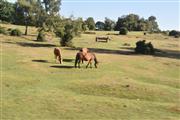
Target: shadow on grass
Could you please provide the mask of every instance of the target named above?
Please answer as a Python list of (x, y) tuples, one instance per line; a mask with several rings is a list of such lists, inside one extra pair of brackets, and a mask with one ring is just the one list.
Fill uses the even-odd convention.
[[(134, 52), (134, 48), (132, 47), (120, 47), (120, 49), (125, 49), (123, 50), (112, 50), (108, 49), (96, 48), (87, 48), (92, 52), (106, 54), (112, 54), (127, 55), (140, 55), (142, 54), (137, 54)], [(158, 57), (162, 57), (176, 59), (180, 59), (180, 50), (175, 50), (159, 49), (155, 49), (155, 55), (153, 55), (151, 56)], [(68, 50), (79, 50), (82, 48), (78, 47), (76, 48), (65, 48)]]
[(37, 43), (33, 43), (21, 42), (17, 42), (18, 45), (25, 47), (56, 47), (56, 45), (50, 44)]
[[(98, 48), (87, 48), (91, 51), (90, 52), (100, 53), (107, 54), (116, 54), (129, 55), (135, 55), (135, 52), (133, 51), (129, 51), (115, 50), (106, 49)], [(79, 50), (82, 48), (78, 47), (76, 48), (65, 48), (68, 50)]]
[[(180, 59), (180, 51), (178, 50), (174, 50), (160, 49), (156, 49), (155, 47), (155, 54), (151, 56), (158, 57), (163, 57), (176, 59)], [(120, 47), (120, 49), (133, 50), (133, 52), (135, 48), (131, 47)]]
[(43, 42), (37, 42), (33, 43), (27, 42), (14, 42), (6, 41), (8, 42), (4, 42), (2, 43), (14, 44), (21, 45), (19, 46), (26, 47), (58, 47), (56, 45)]
[(51, 66), (49, 67), (56, 68), (60, 68), (71, 69), (75, 67), (73, 66), (67, 66), (63, 65), (61, 66), (57, 66), (53, 65), (55, 66)]
[(50, 63), (46, 60), (31, 60), (34, 62), (46, 63)]
[(161, 49), (163, 50), (159, 49), (156, 49), (156, 54), (153, 56), (158, 57), (163, 57), (176, 59), (180, 59), (180, 50), (173, 50)]
[(74, 59), (63, 59), (63, 62), (74, 62)]

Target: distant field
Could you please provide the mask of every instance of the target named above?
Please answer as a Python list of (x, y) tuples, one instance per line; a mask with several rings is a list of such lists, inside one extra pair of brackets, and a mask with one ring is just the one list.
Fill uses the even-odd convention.
[[(97, 120), (97, 119), (106, 120), (116, 119), (121, 120), (178, 120), (180, 117), (180, 51), (180, 39), (162, 35), (160, 34), (148, 34), (144, 36), (142, 32), (129, 32), (127, 36), (117, 35), (119, 31), (95, 31), (97, 34), (83, 34), (79, 37), (74, 38), (73, 41), (75, 48), (61, 47), (63, 55), (63, 64), (61, 65), (55, 63), (53, 52), (54, 47), (59, 46), (59, 38), (54, 38), (50, 41), (42, 43), (40, 42), (36, 42), (37, 28), (30, 27), (28, 36), (15, 37), (0, 34), (1, 50), (1, 96), (2, 104), (1, 109), (2, 114), (1, 118), (11, 120), (35, 120), (44, 119), (48, 120), (67, 119), (82, 120), (86, 119)], [(89, 47), (96, 55), (99, 62), (98, 68), (88, 69), (85, 68), (86, 63), (82, 65), (82, 69), (74, 69), (74, 58), (80, 47)], [(161, 51), (154, 56), (138, 55), (134, 54), (134, 48), (137, 41), (143, 39), (151, 41), (155, 48)], [(95, 36), (108, 35), (112, 40), (107, 43), (101, 42), (95, 42)], [(7, 28), (19, 28), (23, 33), (25, 26), (20, 26), (0, 24), (2, 26)], [(131, 45), (129, 46), (124, 46), (125, 42)]]

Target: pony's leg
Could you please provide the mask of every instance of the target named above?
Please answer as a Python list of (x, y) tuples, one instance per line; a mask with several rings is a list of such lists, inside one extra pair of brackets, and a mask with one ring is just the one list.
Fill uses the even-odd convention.
[(88, 65), (87, 63), (86, 67), (87, 69), (90, 63), (90, 61), (88, 61)]
[(81, 60), (79, 60), (78, 63), (78, 68), (80, 68), (80, 64)]
[(90, 61), (90, 68), (92, 68), (92, 61)]
[(59, 55), (59, 59), (58, 57), (59, 60), (59, 63), (62, 64), (62, 59)]
[(97, 68), (97, 64), (95, 62), (94, 64), (95, 68)]

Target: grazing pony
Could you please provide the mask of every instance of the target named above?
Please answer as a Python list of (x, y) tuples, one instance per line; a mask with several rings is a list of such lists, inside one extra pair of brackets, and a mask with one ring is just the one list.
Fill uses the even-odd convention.
[[(85, 54), (89, 52), (89, 49), (87, 48), (82, 48), (81, 47), (80, 52), (84, 52), (82, 53)], [(83, 65), (84, 61), (84, 60), (82, 59), (81, 61)]]
[(90, 53), (90, 52), (85, 53), (80, 51), (80, 53), (79, 51), (76, 55), (75, 64), (75, 69), (77, 66), (77, 62), (78, 64), (79, 69), (80, 67), (80, 62), (84, 60), (89, 62), (88, 63), (86, 66), (87, 69), (90, 63), (90, 68), (92, 68), (92, 63), (93, 59), (95, 63), (94, 64), (95, 68), (97, 68), (97, 66), (98, 62), (96, 57), (94, 53)]
[(55, 61), (56, 63), (57, 58), (60, 63), (61, 64), (62, 64), (62, 60), (61, 49), (59, 48), (54, 48)]

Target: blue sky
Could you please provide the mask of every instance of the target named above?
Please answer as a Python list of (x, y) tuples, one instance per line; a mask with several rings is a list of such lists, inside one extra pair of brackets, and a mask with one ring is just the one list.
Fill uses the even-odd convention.
[[(104, 21), (104, 18), (107, 17), (116, 21), (117, 21), (118, 17), (132, 13), (137, 14), (141, 17), (147, 18), (152, 15), (156, 16), (160, 29), (165, 30), (170, 30), (174, 29), (176, 30), (180, 30), (180, 22), (179, 24), (180, 18), (180, 0), (62, 0), (62, 2), (60, 14), (63, 16), (68, 17), (72, 15), (75, 17), (83, 17), (81, 18), (85, 19), (88, 17), (93, 17), (96, 21), (101, 20), (99, 21)], [(10, 1), (16, 1), (14, 0), (7, 0)]]

